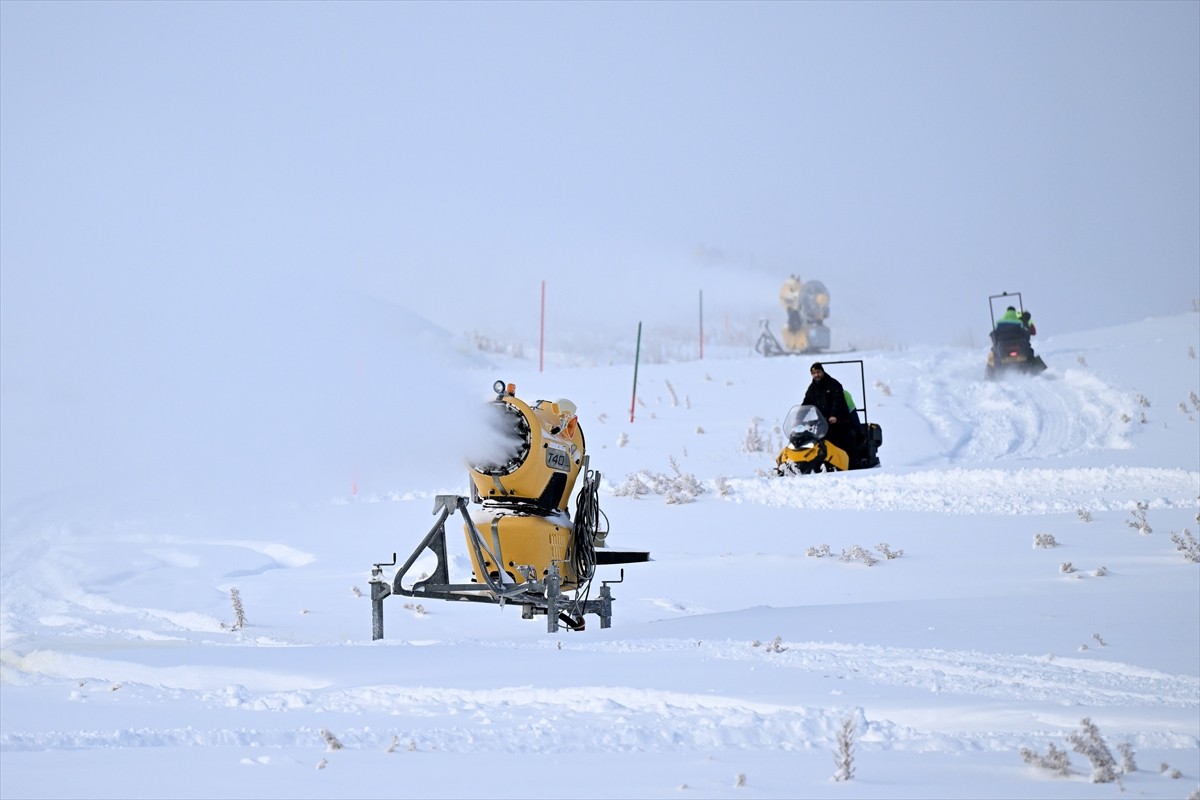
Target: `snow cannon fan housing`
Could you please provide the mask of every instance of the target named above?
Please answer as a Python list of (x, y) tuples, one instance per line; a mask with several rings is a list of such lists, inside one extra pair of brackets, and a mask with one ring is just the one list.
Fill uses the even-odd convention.
[[(563, 590), (575, 587), (581, 578), (572, 564), (572, 525), (567, 506), (585, 460), (584, 435), (577, 421), (575, 404), (565, 399), (528, 404), (515, 396), (515, 385), (497, 381), (494, 386), (496, 398), (485, 406), (497, 438), (488, 456), (471, 459), (472, 501), (483, 505), (471, 518), (486, 538), (497, 537), (505, 561), (503, 571), (517, 584), (526, 581), (523, 567), (532, 569), (536, 580), (549, 574), (551, 562), (559, 562)], [(481, 560), (469, 546), (476, 580), (483, 583), (485, 573), (496, 579), (502, 570), (484, 554)]]
[(540, 400), (531, 406), (514, 396), (515, 386), (496, 381), (497, 398), (486, 406), (498, 438), (498, 447), (487, 457), (472, 460), (470, 473), (476, 500), (488, 505), (503, 505), (545, 515), (555, 511), (566, 511), (570, 496), (582, 467), (585, 451), (583, 434), (576, 417), (574, 404), (564, 399), (553, 402)]
[(804, 284), (799, 301), (805, 319), (810, 323), (821, 322), (828, 318), (829, 312), (829, 292), (821, 281), (810, 281)]

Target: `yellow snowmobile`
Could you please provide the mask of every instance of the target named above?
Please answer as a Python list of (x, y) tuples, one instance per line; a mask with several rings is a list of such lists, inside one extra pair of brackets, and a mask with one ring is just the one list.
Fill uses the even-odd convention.
[[(847, 403), (855, 423), (855, 453), (850, 453), (826, 439), (830, 425), (819, 408), (809, 405), (795, 405), (789, 411), (782, 426), (787, 442), (776, 458), (776, 471), (778, 475), (808, 474), (816, 472), (829, 472), (878, 467), (881, 463), (877, 452), (882, 443), (882, 430), (879, 424), (869, 422), (866, 416), (866, 407), (856, 409), (847, 390)], [(826, 369), (832, 364), (858, 364), (862, 375), (862, 360), (822, 362)], [(865, 403), (865, 379), (862, 379), (862, 389)]]
[[(550, 633), (557, 630), (560, 620), (573, 630), (583, 630), (585, 613), (599, 615), (602, 628), (610, 627), (612, 595), (607, 581), (603, 581), (597, 599), (587, 599), (596, 565), (648, 560), (648, 553), (601, 551), (609, 529), (597, 501), (600, 474), (589, 470), (583, 434), (573, 402), (540, 400), (531, 405), (515, 397), (515, 386), (498, 380), (494, 385), (495, 399), (484, 406), (494, 435), (482, 450), (488, 451), (470, 462), (471, 502), (482, 507), (469, 515), (467, 497), (440, 494), (435, 500), (436, 524), (389, 583), (382, 578), (383, 568), (397, 562), (375, 564), (372, 573), (373, 639), (383, 638), (382, 601), (389, 595), (521, 605), (523, 619), (546, 614)], [(460, 513), (473, 575), (470, 583), (452, 584), (449, 579), (445, 524), (449, 516)], [(409, 584), (406, 575), (426, 549), (435, 555), (437, 563), (431, 575)], [(574, 518), (567, 511), (573, 488), (582, 474), (584, 480), (578, 493)]]

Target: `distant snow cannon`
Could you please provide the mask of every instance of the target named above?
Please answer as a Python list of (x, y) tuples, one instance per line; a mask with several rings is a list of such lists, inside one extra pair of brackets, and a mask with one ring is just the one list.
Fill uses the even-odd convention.
[(831, 333), (825, 322), (829, 314), (829, 292), (821, 281), (802, 282), (798, 275), (791, 275), (781, 286), (779, 296), (780, 302), (786, 312), (786, 322), (782, 332), (782, 343), (771, 333), (766, 320), (762, 321), (762, 331), (755, 350), (765, 356), (812, 353), (827, 351), (831, 345)]
[[(493, 400), (482, 407), (490, 434), (468, 461), (472, 503), (481, 507), (469, 515), (467, 497), (439, 494), (433, 512), (439, 519), (389, 584), (383, 580), (383, 568), (397, 562), (374, 564), (371, 580), (374, 640), (383, 637), (382, 601), (389, 595), (521, 605), (525, 620), (545, 614), (549, 632), (557, 632), (560, 621), (573, 630), (584, 630), (584, 615), (597, 614), (602, 628), (611, 627), (611, 584), (623, 580), (603, 581), (597, 599), (587, 599), (597, 565), (648, 561), (648, 552), (603, 550), (608, 532), (607, 519), (598, 506), (599, 473), (589, 470), (584, 435), (571, 400), (539, 401), (531, 405), (515, 397), (515, 385), (496, 380)], [(445, 523), (455, 512), (461, 513), (466, 546), (473, 573), (470, 583), (454, 584), (449, 579)], [(434, 554), (437, 563), (431, 574), (410, 584), (404, 579), (426, 549)], [(581, 476), (574, 518), (567, 512), (571, 495)]]

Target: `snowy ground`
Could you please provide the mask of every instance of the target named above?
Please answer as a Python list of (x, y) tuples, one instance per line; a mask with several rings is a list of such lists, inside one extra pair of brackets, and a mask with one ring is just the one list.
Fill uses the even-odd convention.
[[(363, 463), (391, 464), (392, 471), (324, 466), (302, 488), (262, 490), (215, 481), (189, 496), (167, 472), (66, 486), (6, 485), (0, 531), (0, 796), (7, 798), (467, 797), (786, 798), (1115, 797), (1119, 788), (1093, 782), (1093, 763), (1070, 744), (1090, 719), (1117, 762), (1120, 786), (1128, 796), (1183, 799), (1200, 791), (1200, 570), (1171, 539), (1200, 534), (1199, 314), (1044, 337), (1036, 344), (1051, 369), (1040, 377), (985, 382), (980, 348), (931, 347), (856, 353), (865, 363), (866, 397), (849, 366), (830, 366), (884, 430), (880, 470), (781, 478), (768, 474), (781, 440), (775, 426), (805, 389), (809, 359), (723, 352), (685, 363), (641, 364), (632, 423), (633, 365), (578, 366), (475, 355), (397, 413), (396, 430), (374, 428), (378, 441)], [(625, 566), (611, 628), (551, 634), (513, 608), (387, 599), (384, 640), (372, 642), (367, 580), (372, 563), (405, 558), (429, 528), (436, 494), (467, 491), (465, 472), (436, 450), (462, 427), (457, 393), (482, 403), (497, 378), (516, 383), (518, 396), (576, 401), (614, 548), (649, 549), (653, 561)], [(685, 504), (627, 489), (677, 474), (696, 478), (706, 491)], [(838, 732), (849, 719), (854, 738), (853, 779), (834, 782)], [(265, 463), (253, 440), (217, 441), (229, 465)], [(1069, 775), (1026, 764), (1022, 748), (1044, 756), (1051, 745), (1070, 754)], [(231, 631), (233, 588), (243, 601), (248, 627)], [(839, 558), (858, 547), (878, 562)], [(8, 429), (3, 447), (31, 446)], [(463, 577), (470, 568), (460, 548), (453, 567)], [(425, 400), (443, 390), (446, 407)]]

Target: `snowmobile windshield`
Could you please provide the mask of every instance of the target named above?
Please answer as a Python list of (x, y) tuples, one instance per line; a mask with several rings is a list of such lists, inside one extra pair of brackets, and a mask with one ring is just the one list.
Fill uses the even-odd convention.
[(806, 405), (793, 406), (786, 417), (783, 429), (791, 441), (805, 434), (802, 438), (816, 440), (823, 439), (828, 431), (828, 423), (822, 412), (816, 406)]

